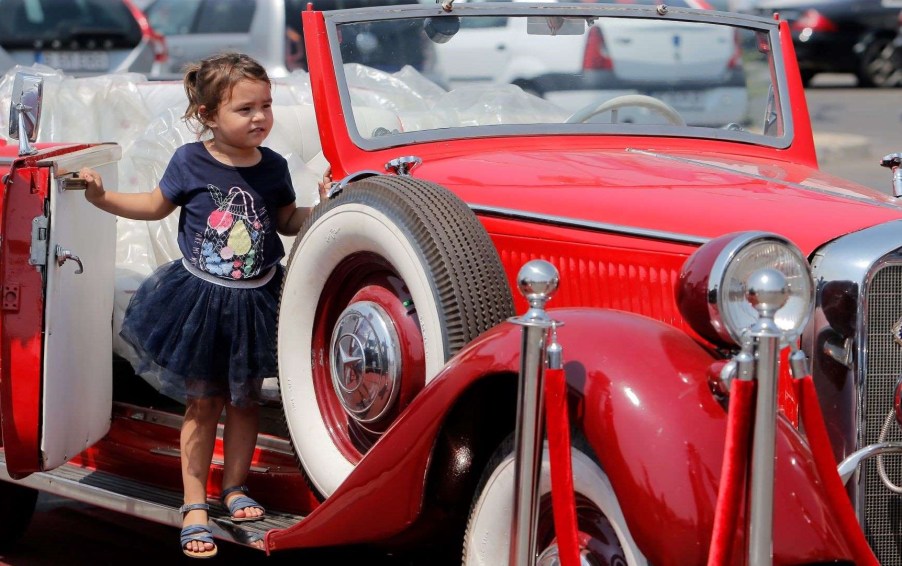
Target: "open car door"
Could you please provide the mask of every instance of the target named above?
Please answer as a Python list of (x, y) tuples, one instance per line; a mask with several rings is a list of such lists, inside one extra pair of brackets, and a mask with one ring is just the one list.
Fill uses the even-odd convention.
[(89, 166), (101, 172), (108, 187), (117, 187), (117, 163), (122, 152), (117, 144), (104, 144), (47, 149), (15, 160), (3, 186), (2, 219), (2, 244), (0, 248), (0, 274), (3, 294), (0, 321), (0, 421), (7, 471), (14, 479), (60, 466), (103, 437), (109, 429), (112, 405), (112, 344), (111, 325), (115, 256), (115, 217), (96, 209), (85, 200), (83, 187), (73, 177), (81, 167)]

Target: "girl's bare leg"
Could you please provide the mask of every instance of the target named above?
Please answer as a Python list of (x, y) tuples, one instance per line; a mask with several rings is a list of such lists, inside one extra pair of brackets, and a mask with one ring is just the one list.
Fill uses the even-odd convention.
[[(224, 404), (224, 398), (206, 398), (204, 399), (189, 399), (180, 435), (181, 455), (181, 466), (184, 490), (184, 503), (205, 503), (207, 499), (207, 481), (214, 449), (218, 423)], [(208, 520), (206, 510), (192, 510), (185, 515), (182, 525), (201, 524), (206, 525)], [(198, 552), (213, 549), (214, 545), (191, 540), (186, 546), (189, 551)]]
[[(259, 407), (255, 405), (245, 408), (241, 408), (228, 404), (226, 408), (226, 417), (223, 440), (224, 458), (223, 483), (221, 487), (226, 488), (244, 485), (248, 474), (256, 444), (259, 421)], [(264, 510), (256, 506), (235, 511), (234, 516), (239, 518), (260, 516), (264, 514)], [(240, 491), (229, 495), (228, 500), (241, 496)]]

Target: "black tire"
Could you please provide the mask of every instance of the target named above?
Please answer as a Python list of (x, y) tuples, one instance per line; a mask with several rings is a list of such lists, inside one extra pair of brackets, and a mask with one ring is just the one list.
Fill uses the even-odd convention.
[[(647, 566), (647, 561), (633, 540), (625, 521), (619, 503), (607, 478), (585, 441), (577, 436), (571, 449), (579, 540), (588, 542), (580, 550), (589, 556), (589, 562), (601, 566)], [(489, 566), (506, 562), (510, 539), (511, 511), (510, 501), (513, 496), (513, 437), (509, 436), (498, 448), (486, 466), (474, 495), (462, 551), (462, 565), (467, 566)], [(555, 558), (556, 546), (550, 495), (548, 452), (546, 444), (539, 485), (540, 499), (539, 503), (536, 539), (537, 557), (549, 564)]]
[(13, 547), (22, 537), (31, 521), (36, 505), (39, 491), (9, 482), (0, 482), (0, 551), (5, 551)]
[[(327, 203), (317, 208), (302, 230), (290, 254), (280, 307), (279, 338), (280, 387), (292, 443), (307, 475), (320, 495), (329, 496), (398, 414), (455, 353), (474, 338), (513, 315), (513, 299), (504, 271), (492, 242), (474, 214), (457, 196), (439, 185), (409, 177), (379, 176), (356, 181)], [(332, 335), (351, 336), (347, 347), (367, 342), (356, 335), (360, 326), (385, 328), (387, 339), (374, 343), (386, 345), (383, 359), (397, 355), (403, 368), (375, 386), (359, 387), (359, 383), (379, 372), (356, 373), (344, 373), (336, 377), (331, 374), (332, 359), (346, 347)], [(351, 324), (356, 330), (348, 332), (343, 322), (363, 319), (362, 310), (385, 325)], [(369, 369), (372, 352), (360, 348), (362, 363)], [(378, 400), (371, 391), (386, 392)], [(350, 381), (342, 385), (333, 383), (333, 379)], [(348, 397), (343, 402), (335, 388)]]
[(892, 37), (876, 37), (868, 43), (859, 56), (859, 67), (856, 74), (859, 86), (865, 87), (890, 88), (899, 86), (902, 81), (902, 70), (897, 65), (897, 58)]
[(802, 84), (806, 87), (810, 86), (810, 84), (813, 78), (817, 73), (813, 71), (809, 70), (800, 70)]

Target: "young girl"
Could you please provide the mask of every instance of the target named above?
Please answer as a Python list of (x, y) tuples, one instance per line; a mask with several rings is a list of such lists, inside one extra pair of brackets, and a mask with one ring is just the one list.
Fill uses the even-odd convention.
[[(258, 427), (258, 407), (263, 379), (277, 374), (275, 350), (276, 319), (282, 274), (283, 245), (275, 232), (295, 236), (312, 209), (297, 207), (286, 159), (261, 145), (273, 126), (271, 83), (263, 67), (245, 55), (231, 53), (208, 58), (188, 69), (183, 81), (189, 103), (183, 119), (197, 127), (198, 139), (212, 133), (209, 139), (186, 144), (175, 152), (157, 188), (147, 193), (104, 192), (101, 176), (89, 168), (79, 172), (87, 182), (86, 199), (102, 210), (136, 220), (160, 220), (180, 206), (178, 242), (183, 258), (160, 267), (139, 288), (129, 305), (120, 335), (136, 349), (140, 362), (139, 372), (152, 371), (159, 376), (165, 394), (186, 399), (186, 411), (180, 435), (182, 476), (184, 488), (182, 551), (190, 557), (212, 557), (218, 552), (208, 525), (207, 483), (220, 415), (225, 407), (222, 498), (234, 521), (262, 520), (265, 508), (249, 497), (244, 486), (255, 447)], [(328, 170), (319, 186), (320, 200), (324, 200), (330, 179)]]

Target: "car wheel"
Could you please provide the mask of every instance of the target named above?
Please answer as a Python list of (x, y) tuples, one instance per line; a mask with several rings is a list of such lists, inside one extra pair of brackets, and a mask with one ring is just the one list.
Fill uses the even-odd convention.
[(857, 74), (859, 86), (868, 87), (890, 88), (902, 85), (902, 70), (896, 66), (893, 42), (891, 37), (878, 37), (873, 39), (861, 53), (859, 57), (859, 69)]
[(0, 482), (0, 551), (8, 550), (16, 544), (21, 538), (31, 521), (36, 506), (38, 491), (27, 487), (7, 482)]
[(480, 334), (514, 314), (511, 291), (496, 250), (476, 216), (456, 195), (438, 185), (409, 177), (378, 176), (355, 182), (312, 213), (291, 251), (280, 304), (278, 342), (281, 394), (287, 425), (297, 456), (313, 487), (323, 496), (331, 495), (401, 411), (457, 351)]
[[(575, 447), (571, 449), (574, 492), (576, 503), (578, 538), (583, 562), (603, 566), (647, 565), (647, 561), (634, 542), (623, 515), (622, 510), (608, 478), (597, 462), (584, 451)], [(487, 464), (472, 504), (463, 547), (463, 565), (468, 566), (491, 566), (508, 563), (511, 527), (514, 475), (513, 439), (509, 437)], [(550, 493), (550, 470), (546, 443), (539, 481), (539, 505), (536, 538), (537, 564), (558, 563)]]
[(804, 70), (804, 69), (800, 71), (801, 79), (803, 86), (807, 87), (811, 85), (810, 84), (813, 78), (817, 73), (813, 71), (809, 70)]

